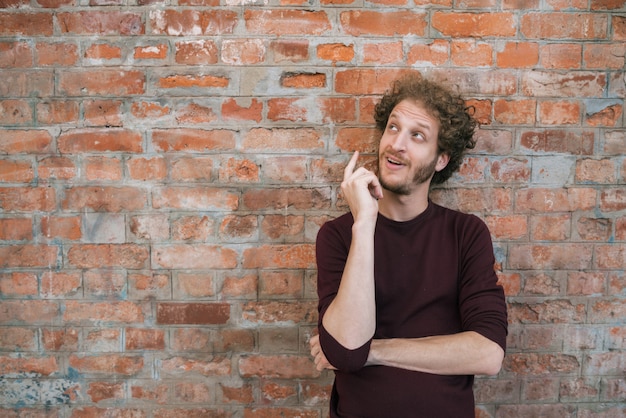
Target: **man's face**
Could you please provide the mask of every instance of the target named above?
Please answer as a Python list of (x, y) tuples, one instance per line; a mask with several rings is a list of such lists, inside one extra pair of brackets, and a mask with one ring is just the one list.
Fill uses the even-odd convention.
[(394, 193), (402, 195), (409, 195), (418, 186), (424, 184), (428, 185), (434, 173), (446, 167), (449, 158), (444, 154), (439, 154), (437, 142), (439, 127), (439, 122), (417, 102), (404, 100), (397, 104), (391, 113), (385, 130), (380, 141), (379, 152), (379, 178), (384, 188)]

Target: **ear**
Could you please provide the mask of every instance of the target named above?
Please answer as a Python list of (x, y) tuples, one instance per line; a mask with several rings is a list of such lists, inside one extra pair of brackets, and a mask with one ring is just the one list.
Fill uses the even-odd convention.
[(444, 169), (447, 165), (450, 159), (450, 156), (446, 153), (440, 153), (438, 157), (437, 163), (434, 169), (438, 172)]

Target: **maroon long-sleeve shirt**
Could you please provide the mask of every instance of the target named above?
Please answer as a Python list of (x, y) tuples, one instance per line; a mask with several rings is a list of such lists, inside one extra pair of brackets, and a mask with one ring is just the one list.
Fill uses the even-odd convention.
[[(507, 320), (505, 298), (494, 271), (493, 247), (488, 229), (478, 217), (451, 210), (429, 202), (428, 208), (415, 219), (405, 222), (396, 222), (379, 215), (374, 238), (374, 258), (376, 301), (376, 329), (374, 339), (419, 337), (454, 334), (464, 331), (474, 331), (506, 348)], [(348, 213), (323, 225), (318, 234), (316, 247), (318, 270), (319, 322), (320, 343), (329, 362), (337, 368), (331, 399), (331, 417), (387, 418), (474, 417), (473, 376), (445, 376), (411, 371), (385, 366), (364, 366), (369, 350), (371, 341), (354, 350), (348, 350), (337, 342), (323, 327), (322, 318), (338, 290), (351, 242), (353, 217)]]

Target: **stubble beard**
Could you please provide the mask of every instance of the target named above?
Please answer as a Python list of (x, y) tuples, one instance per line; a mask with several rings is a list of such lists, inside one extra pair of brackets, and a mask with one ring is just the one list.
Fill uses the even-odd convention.
[(435, 172), (438, 159), (438, 155), (429, 164), (418, 166), (411, 180), (395, 183), (391, 183), (386, 181), (381, 174), (380, 167), (378, 171), (378, 178), (383, 188), (398, 195), (410, 195), (414, 186), (422, 184), (430, 180)]

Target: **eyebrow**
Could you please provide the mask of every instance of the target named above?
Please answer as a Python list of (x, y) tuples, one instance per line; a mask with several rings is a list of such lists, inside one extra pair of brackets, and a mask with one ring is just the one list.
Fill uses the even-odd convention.
[[(418, 127), (429, 132), (433, 131), (432, 130), (432, 126), (418, 121), (415, 121)], [(395, 111), (390, 114), (388, 119), (388, 123), (393, 119), (397, 120), (399, 119), (395, 112)]]

